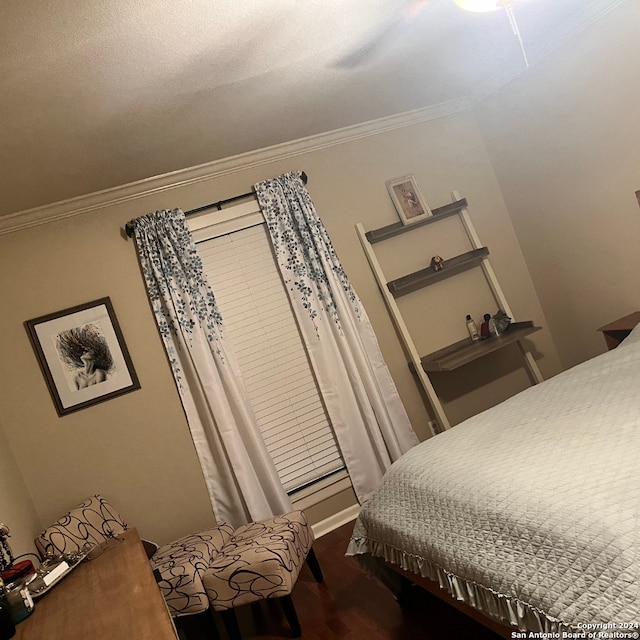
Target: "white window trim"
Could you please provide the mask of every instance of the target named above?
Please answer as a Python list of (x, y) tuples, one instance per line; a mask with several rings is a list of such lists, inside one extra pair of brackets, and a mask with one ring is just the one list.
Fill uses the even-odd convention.
[(266, 223), (257, 201), (237, 205), (220, 211), (209, 212), (188, 218), (187, 222), (196, 243), (203, 240), (203, 237), (217, 237), (257, 225)]
[(304, 510), (351, 488), (352, 484), (350, 478), (346, 469), (342, 469), (327, 477), (319, 480), (311, 485), (296, 492), (290, 497), (294, 508)]

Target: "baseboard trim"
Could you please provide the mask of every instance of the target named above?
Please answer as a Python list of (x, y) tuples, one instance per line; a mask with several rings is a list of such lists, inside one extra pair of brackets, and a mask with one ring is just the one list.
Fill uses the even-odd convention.
[(361, 507), (358, 503), (341, 511), (313, 525), (312, 528), (315, 538), (317, 539), (354, 520), (358, 517)]

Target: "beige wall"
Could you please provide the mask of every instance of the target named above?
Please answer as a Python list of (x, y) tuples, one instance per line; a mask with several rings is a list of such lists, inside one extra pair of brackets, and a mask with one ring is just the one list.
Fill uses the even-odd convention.
[(570, 366), (602, 352), (606, 346), (596, 328), (640, 308), (640, 209), (633, 193), (640, 188), (640, 85), (637, 80), (639, 13), (636, 3), (628, 2), (621, 5), (475, 109), (507, 206), (564, 366)]
[(0, 422), (0, 521), (8, 525), (10, 529), (10, 536), (9, 543), (14, 556), (34, 552), (33, 539), (33, 533), (41, 528), (41, 524), (37, 516), (35, 508), (26, 486), (24, 479), (5, 437), (2, 425)]
[[(309, 190), (333, 240), (338, 253), (370, 315), (382, 349), (417, 434), (426, 438), (428, 415), (355, 232), (356, 221), (372, 229), (398, 220), (385, 189), (385, 180), (413, 173), (431, 207), (447, 203), (454, 188), (470, 200), (470, 212), (482, 240), (490, 246), (493, 264), (518, 319), (531, 319), (546, 328), (531, 340), (545, 375), (559, 371), (558, 359), (482, 139), (471, 113), (466, 112), (319, 150), (103, 208), (97, 211), (0, 237), (0, 294), (4, 311), (0, 318), (4, 347), (0, 378), (0, 397), (5, 435), (41, 522), (47, 523), (88, 494), (99, 491), (111, 499), (143, 535), (161, 542), (212, 523), (213, 517), (201, 473), (174, 385), (146, 298), (132, 242), (122, 237), (121, 228), (132, 217), (160, 208), (190, 208), (247, 191), (252, 183), (296, 168), (307, 171)], [(140, 390), (61, 418), (57, 416), (23, 327), (24, 320), (105, 296), (110, 296), (142, 384)], [(422, 305), (408, 295), (406, 313), (425, 352), (466, 336), (464, 315), (496, 310), (477, 279), (464, 277), (450, 288), (437, 286)], [(507, 350), (438, 381), (453, 422), (482, 409), (529, 384), (515, 351)], [(425, 267), (434, 253), (455, 254), (460, 231), (451, 225), (433, 234), (424, 230), (406, 235), (408, 246), (391, 241), (383, 257), (390, 272)], [(316, 508), (314, 518), (326, 516)]]
[[(91, 493), (100, 492), (112, 499), (127, 520), (149, 537), (167, 538), (182, 531), (183, 520), (193, 527), (205, 526), (213, 520), (190, 437), (183, 427), (184, 419), (144, 293), (133, 248), (119, 236), (119, 217), (128, 213), (115, 209), (1, 237), (0, 261), (9, 277), (3, 277), (0, 287), (8, 311), (0, 322), (4, 338), (4, 354), (0, 377), (5, 434), (41, 521), (46, 525)], [(104, 296), (110, 295), (143, 387), (140, 391), (58, 418), (28, 340), (22, 321)]]

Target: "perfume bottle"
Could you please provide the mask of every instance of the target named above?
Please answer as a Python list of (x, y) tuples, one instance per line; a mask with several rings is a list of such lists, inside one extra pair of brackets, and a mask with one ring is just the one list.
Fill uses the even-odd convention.
[(472, 341), (476, 341), (480, 340), (480, 337), (477, 326), (475, 322), (470, 315), (466, 315), (466, 324), (468, 332)]

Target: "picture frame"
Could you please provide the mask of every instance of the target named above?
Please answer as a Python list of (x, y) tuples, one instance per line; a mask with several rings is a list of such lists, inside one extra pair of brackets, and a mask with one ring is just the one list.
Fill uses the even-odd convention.
[(140, 388), (140, 384), (110, 299), (106, 297), (35, 318), (24, 324), (59, 417), (86, 408)]
[(410, 225), (432, 216), (432, 211), (426, 203), (418, 187), (414, 175), (408, 175), (385, 182), (386, 186), (392, 201), (403, 225)]

